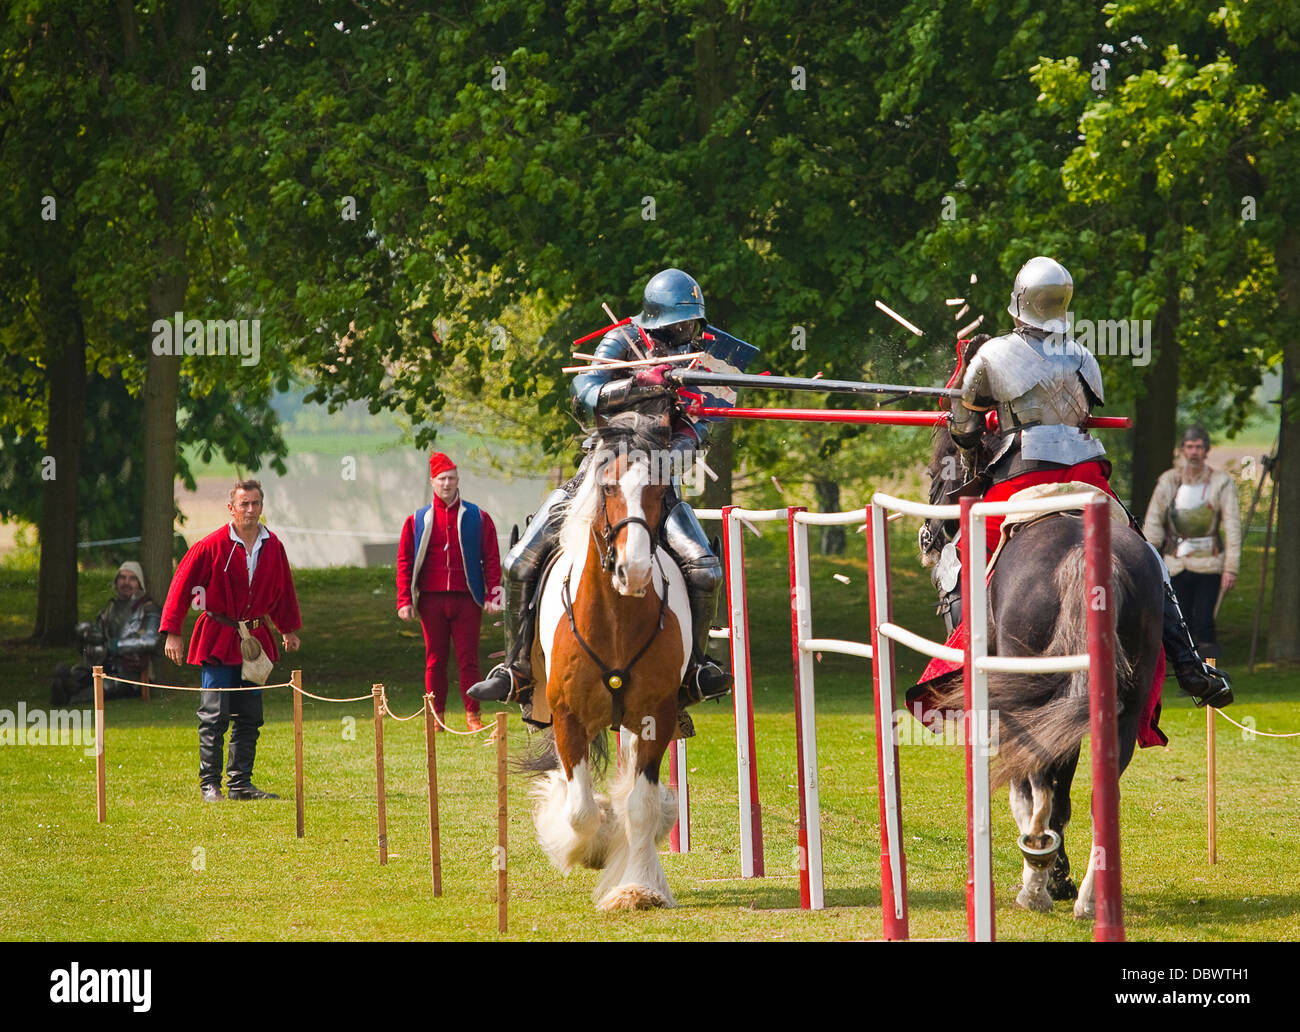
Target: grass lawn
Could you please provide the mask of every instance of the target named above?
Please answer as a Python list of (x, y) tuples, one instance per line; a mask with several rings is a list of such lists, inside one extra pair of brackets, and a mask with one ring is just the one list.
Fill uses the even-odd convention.
[[(94, 759), (77, 745), (0, 746), (0, 928), (16, 940), (324, 940), (497, 939), (492, 858), (496, 819), (495, 752), (478, 737), (439, 737), (444, 895), (431, 898), (421, 722), (385, 724), (389, 864), (377, 864), (372, 705), (306, 702), (306, 838), (294, 835), (292, 705), (287, 690), (269, 691), (255, 781), (285, 797), (280, 802), (203, 804), (197, 788), (195, 694), (157, 690), (152, 704), (129, 700), (108, 703), (108, 822), (94, 820)], [(817, 707), (827, 910), (800, 913), (794, 844), (797, 804), (784, 535), (771, 530), (751, 543), (748, 576), (766, 878), (739, 879), (736, 772), (730, 707), (708, 704), (693, 709), (699, 734), (689, 745), (693, 852), (663, 858), (679, 909), (599, 916), (590, 904), (596, 873), (582, 870), (566, 879), (550, 868), (533, 840), (524, 780), (513, 775), (510, 788), (510, 938), (536, 940), (813, 940), (878, 938), (881, 933), (879, 839), (869, 665), (828, 655), (817, 669)], [(1219, 863), (1206, 864), (1205, 715), (1175, 695), (1171, 681), (1163, 722), (1172, 747), (1140, 752), (1122, 781), (1124, 906), (1130, 940), (1294, 940), (1300, 937), (1300, 741), (1250, 737), (1219, 722)], [(393, 709), (403, 716), (420, 708), (423, 641), (394, 617), (391, 569), (330, 569), (299, 573), (304, 648), (295, 658), (309, 691), (339, 697), (365, 694), (373, 681), (387, 684)], [(920, 745), (900, 749), (912, 937), (964, 937), (965, 817), (962, 750), (954, 746)], [(1241, 589), (1225, 602), (1219, 624), (1239, 701), (1226, 712), (1262, 731), (1300, 731), (1296, 670), (1261, 666), (1247, 677), (1245, 658), (1258, 566), (1258, 551), (1248, 552)], [(35, 574), (0, 568), (0, 710), (47, 706), (49, 673), (66, 655), (24, 642), (35, 607)], [(1003, 792), (995, 802), (994, 847), (998, 937), (1011, 940), (1087, 940), (1092, 928), (1072, 920), (1064, 903), (1051, 915), (1028, 914), (1012, 904), (1021, 864)], [(861, 536), (850, 539), (851, 558), (814, 558), (814, 628), (818, 637), (862, 638), (866, 635), (865, 566)], [(894, 543), (897, 622), (939, 636), (928, 580), (913, 560), (913, 527), (902, 526)], [(1081, 764), (1068, 847), (1080, 870), (1087, 856), (1087, 769)], [(82, 574), (82, 612), (91, 615), (108, 593), (109, 572)], [(158, 679), (197, 685), (196, 671), (158, 662)], [(511, 751), (526, 748), (526, 735), (512, 709)], [(901, 649), (903, 676), (914, 676), (922, 663)], [(485, 631), (484, 654), (500, 648), (498, 630)], [(452, 726), (464, 727), (454, 702)]]

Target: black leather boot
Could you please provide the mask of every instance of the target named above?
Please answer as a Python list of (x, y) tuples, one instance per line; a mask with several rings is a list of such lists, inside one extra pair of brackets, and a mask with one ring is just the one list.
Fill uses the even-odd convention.
[(215, 789), (219, 799), (222, 771), (224, 732), (218, 732), (217, 727), (207, 724), (200, 724), (199, 735), (200, 779), (205, 799), (209, 797), (208, 789)]
[(1198, 707), (1209, 706), (1222, 709), (1233, 701), (1233, 692), (1228, 678), (1223, 672), (1203, 662), (1197, 651), (1183, 617), (1173, 587), (1166, 582), (1163, 621), (1163, 642), (1167, 658), (1183, 691), (1194, 699)]
[(706, 656), (701, 657), (695, 652), (679, 692), (679, 707), (685, 707), (703, 701), (724, 697), (734, 689), (734, 678), (717, 663)]
[(507, 606), (502, 610), (504, 627), (507, 640), (507, 654), (503, 662), (492, 669), (486, 677), (469, 688), (468, 695), (480, 701), (525, 703), (531, 700), (532, 685), (531, 652), (535, 623), (535, 608), (529, 605), (532, 584), (509, 582)]

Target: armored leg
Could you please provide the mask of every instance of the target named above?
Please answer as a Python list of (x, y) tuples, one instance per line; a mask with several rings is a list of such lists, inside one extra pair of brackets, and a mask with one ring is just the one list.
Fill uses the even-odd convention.
[(1164, 578), (1164, 605), (1162, 638), (1167, 658), (1181, 687), (1200, 706), (1224, 707), (1234, 701), (1230, 682), (1223, 672), (1205, 663), (1198, 653), (1181, 611), (1177, 598), (1162, 559), (1161, 568)]
[(950, 638), (962, 621), (963, 600), (960, 585), (952, 590), (941, 595), (938, 609), (938, 613), (943, 616), (947, 633)]
[(564, 489), (557, 489), (549, 495), (503, 563), (503, 572), (506, 582), (507, 603), (502, 615), (506, 641), (506, 655), (503, 662), (494, 668), (485, 679), (470, 687), (468, 695), (481, 701), (527, 701), (523, 694), (532, 688), (531, 652), (536, 616), (534, 597), (538, 579), (547, 559), (556, 544), (561, 522), (555, 509), (569, 497)]
[(693, 640), (694, 644), (691, 659), (678, 701), (684, 706), (707, 699), (721, 697), (732, 690), (732, 677), (707, 655), (710, 629), (716, 614), (719, 596), (724, 580), (720, 560), (713, 552), (704, 531), (690, 506), (679, 501), (671, 510), (665, 522), (665, 544), (683, 571), (691, 609)]

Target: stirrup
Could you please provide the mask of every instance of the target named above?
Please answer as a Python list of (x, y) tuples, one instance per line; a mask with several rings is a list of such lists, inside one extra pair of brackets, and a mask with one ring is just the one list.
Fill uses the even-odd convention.
[(474, 684), (468, 690), (469, 696), (480, 701), (507, 702), (516, 700), (523, 687), (517, 678), (512, 668), (505, 664), (498, 664), (485, 679)]
[(731, 693), (734, 683), (732, 676), (711, 660), (706, 660), (689, 669), (679, 692), (679, 706), (684, 707), (704, 701), (721, 698)]

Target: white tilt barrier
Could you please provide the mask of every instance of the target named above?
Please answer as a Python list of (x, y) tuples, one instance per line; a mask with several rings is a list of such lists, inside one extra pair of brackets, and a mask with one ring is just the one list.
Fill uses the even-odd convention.
[(731, 506), (718, 510), (696, 510), (700, 519), (722, 519), (724, 526), (724, 558), (726, 567), (732, 662), (736, 688), (734, 692), (742, 877), (763, 876), (761, 809), (757, 792), (757, 765), (754, 744), (752, 670), (750, 662), (742, 527), (762, 522), (787, 522), (789, 543), (795, 714), (796, 719), (800, 809), (798, 839), (801, 907), (820, 910), (825, 906), (817, 760), (814, 673), (814, 653), (831, 652), (871, 658), (871, 646), (865, 643), (812, 638), (811, 589), (809, 574), (808, 525), (861, 525), (867, 510), (829, 514), (811, 514), (798, 507), (769, 510), (747, 510)]
[[(972, 613), (969, 653), (928, 639), (892, 623), (886, 510), (928, 519), (962, 520), (970, 540), (983, 540), (985, 516), (1085, 508), (1095, 505), (1096, 493), (1060, 496), (1042, 501), (931, 506), (876, 493), (869, 508), (826, 514), (809, 513), (799, 507), (756, 511), (730, 506), (720, 510), (696, 510), (699, 519), (722, 519), (730, 630), (713, 631), (714, 637), (730, 637), (734, 692), (742, 877), (763, 876), (763, 847), (753, 723), (753, 697), (744, 570), (743, 526), (784, 520), (788, 525), (795, 711), (798, 738), (800, 895), (805, 910), (825, 907), (819, 802), (814, 679), (814, 653), (833, 652), (872, 660), (881, 832), (882, 905), (885, 939), (908, 938), (906, 865), (901, 828), (901, 791), (895, 730), (896, 690), (893, 647), (895, 642), (932, 657), (968, 663), (965, 737), (968, 803), (968, 935), (974, 941), (990, 941), (994, 936), (989, 775), (990, 731), (986, 675), (991, 671), (1088, 669), (1089, 655), (1036, 659), (988, 657), (985, 552), (977, 548), (971, 562), (968, 612)], [(813, 638), (808, 525), (862, 525), (868, 530), (868, 591), (871, 615), (871, 643)], [(1123, 935), (1116, 878), (1112, 908), (1118, 930), (1107, 933)], [(689, 841), (688, 813), (682, 803), (682, 843)], [(1106, 661), (1092, 663), (1094, 681), (1105, 672)], [(1091, 657), (1112, 655), (1103, 639)], [(679, 743), (679, 769), (685, 771), (685, 743)]]

